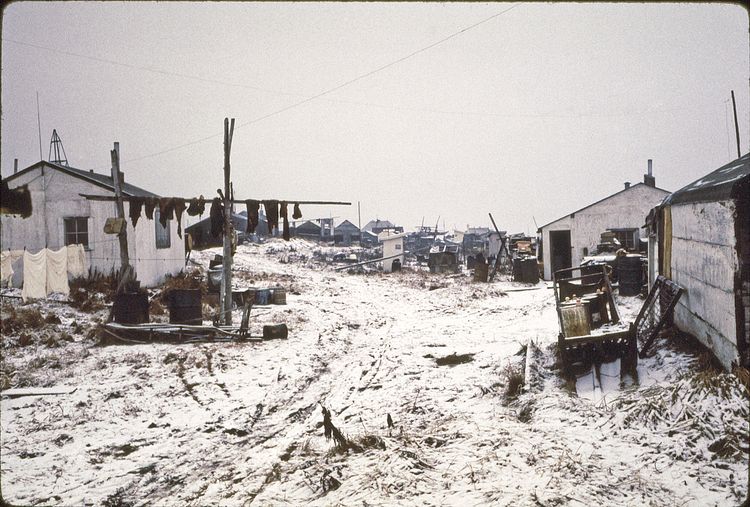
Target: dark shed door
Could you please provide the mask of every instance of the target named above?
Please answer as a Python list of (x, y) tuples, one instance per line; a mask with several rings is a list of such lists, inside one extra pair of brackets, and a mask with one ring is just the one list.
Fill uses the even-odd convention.
[(571, 246), (571, 235), (569, 230), (564, 230), (560, 231), (550, 231), (550, 244), (551, 266), (552, 274), (558, 270), (572, 267)]

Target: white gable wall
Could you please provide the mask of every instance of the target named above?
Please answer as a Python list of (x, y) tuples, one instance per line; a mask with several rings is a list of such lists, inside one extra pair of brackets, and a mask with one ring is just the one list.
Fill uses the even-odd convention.
[(651, 208), (661, 203), (668, 193), (662, 190), (642, 184), (638, 184), (580, 211), (576, 212), (573, 217), (569, 215), (542, 227), (544, 274), (545, 279), (550, 280), (552, 276), (551, 265), (550, 231), (571, 230), (571, 248), (572, 266), (578, 266), (583, 259), (585, 247), (590, 254), (599, 243), (601, 233), (609, 229), (624, 228), (634, 228), (641, 232), (641, 228)]
[(739, 261), (737, 257), (735, 228), (735, 207), (732, 201), (723, 202), (687, 203), (671, 206), (672, 226), (671, 279), (685, 290), (675, 308), (674, 321), (678, 328), (694, 336), (711, 350), (727, 370), (738, 357), (734, 290), (735, 282), (734, 277), (739, 268)]
[(402, 266), (404, 266), (404, 247), (403, 243), (405, 235), (402, 233), (393, 235), (386, 231), (381, 233), (379, 236), (379, 241), (383, 243), (383, 258), (403, 254), (399, 257), (396, 257), (382, 261), (383, 267), (383, 271), (388, 273), (392, 271), (392, 266), (394, 261), (399, 260)]
[[(0, 218), (2, 249), (38, 251), (45, 247), (56, 249), (64, 247), (64, 219), (68, 217), (89, 217), (88, 224), (89, 246), (87, 257), (93, 270), (107, 274), (120, 267), (119, 244), (117, 236), (105, 234), (103, 230), (106, 218), (116, 216), (116, 206), (114, 202), (86, 200), (78, 194), (114, 195), (112, 191), (46, 166), (42, 174), (42, 168), (36, 168), (12, 180), (9, 185), (12, 189), (27, 183), (32, 197), (32, 215), (27, 218), (4, 216)], [(184, 242), (177, 236), (176, 222), (171, 220), (171, 247), (167, 249), (156, 249), (154, 222), (142, 216), (135, 231), (128, 218), (129, 256), (141, 283), (147, 286), (158, 284), (166, 273), (178, 273), (184, 266)], [(22, 278), (14, 277), (14, 284), (18, 284)], [(124, 211), (128, 216), (128, 203)]]

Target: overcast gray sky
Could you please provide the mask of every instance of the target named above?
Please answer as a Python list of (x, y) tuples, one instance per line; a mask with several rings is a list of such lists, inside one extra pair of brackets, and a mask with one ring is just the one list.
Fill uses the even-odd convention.
[[(237, 118), (231, 161), (237, 198), (352, 200), (353, 207), (303, 206), (305, 217), (336, 216), (357, 222), (357, 201), (361, 201), (363, 226), (371, 218), (389, 219), (408, 228), (441, 220), (448, 228), (487, 225), (491, 211), (501, 229), (531, 232), (543, 224), (621, 189), (624, 181), (639, 182), (651, 157), (658, 186), (672, 191), (737, 157), (729, 90), (736, 94), (743, 154), (750, 147), (748, 15), (744, 9), (734, 4), (344, 3), (17, 2), (4, 7), (2, 25), (2, 175), (11, 175), (15, 157), (22, 168), (39, 160), (36, 91), (40, 102), (43, 158), (47, 159), (52, 128), (60, 134), (71, 166), (108, 173), (111, 143), (119, 141), (127, 181), (163, 195), (212, 197), (221, 185), (223, 117)], [(387, 67), (300, 106), (267, 116), (392, 63)]]

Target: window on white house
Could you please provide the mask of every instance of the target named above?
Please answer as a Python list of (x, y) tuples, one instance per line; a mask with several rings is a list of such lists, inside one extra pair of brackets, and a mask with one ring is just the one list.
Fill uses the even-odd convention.
[(88, 217), (69, 217), (64, 219), (64, 242), (66, 246), (68, 245), (81, 244), (86, 248), (88, 248), (89, 241), (88, 236)]
[(154, 212), (155, 234), (156, 249), (171, 248), (171, 236), (170, 238), (171, 221), (168, 219), (166, 222), (166, 227), (162, 226), (160, 221), (159, 210), (155, 209)]
[(623, 228), (621, 229), (610, 229), (610, 231), (614, 233), (616, 238), (620, 243), (622, 247), (628, 250), (637, 249), (639, 236), (638, 235), (638, 230), (635, 228)]
[(396, 250), (401, 250), (401, 246), (400, 244), (396, 244), (395, 247)]

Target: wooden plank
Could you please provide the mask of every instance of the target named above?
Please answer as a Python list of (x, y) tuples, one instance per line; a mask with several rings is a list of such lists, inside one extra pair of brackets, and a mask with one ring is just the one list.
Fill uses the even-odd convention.
[(33, 396), (61, 395), (70, 394), (76, 391), (78, 387), (70, 386), (60, 386), (62, 387), (40, 388), (13, 388), (0, 391), (0, 395), (10, 397)]
[(629, 337), (629, 330), (624, 330), (626, 331), (607, 333), (599, 335), (587, 335), (568, 338), (564, 338), (561, 343), (566, 347), (582, 345), (582, 344), (595, 343), (607, 341), (612, 341), (627, 338)]
[[(351, 205), (351, 202), (337, 201), (326, 201), (283, 199), (273, 199), (280, 202), (284, 201), (290, 203), (304, 205)], [(80, 193), (79, 195), (87, 200), (100, 201), (114, 201), (117, 199), (113, 196), (89, 194)], [(129, 201), (134, 198), (142, 199), (142, 197), (128, 196), (122, 196), (123, 201)], [(246, 200), (238, 199), (231, 199), (231, 202), (235, 204), (244, 204)], [(169, 197), (173, 199), (194, 199), (195, 197), (188, 198), (180, 197)], [(262, 199), (255, 199), (259, 201), (270, 200), (270, 199), (264, 198)], [(210, 204), (210, 199), (208, 201)]]

